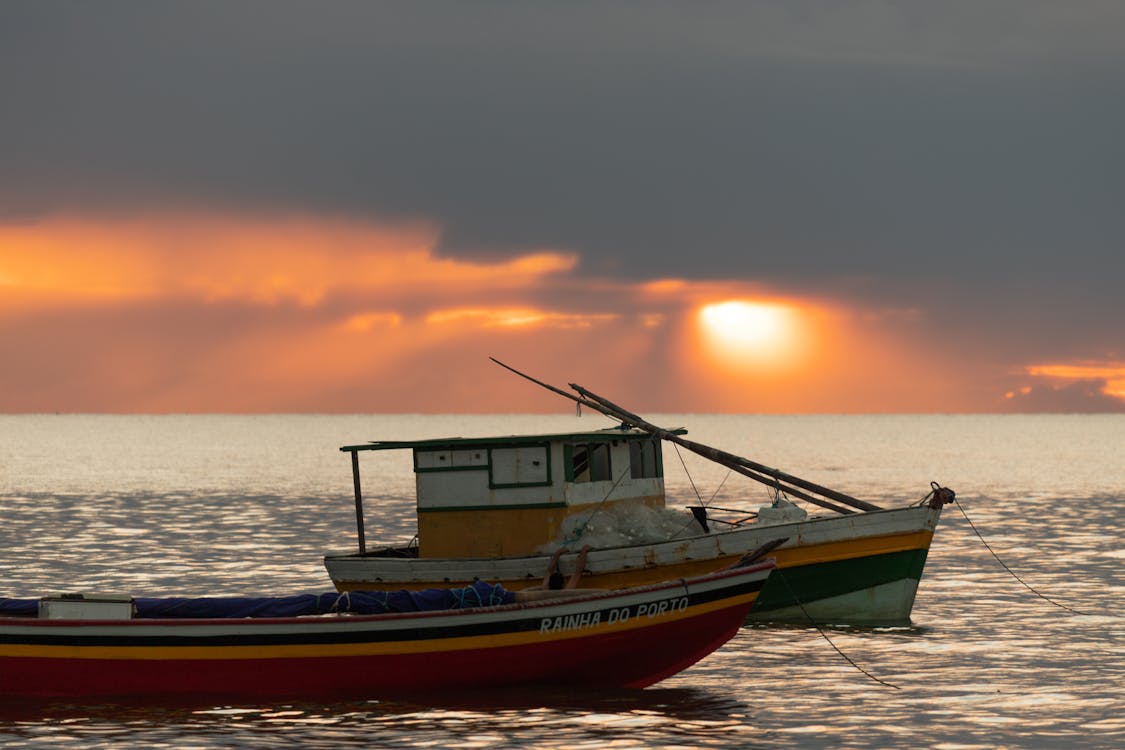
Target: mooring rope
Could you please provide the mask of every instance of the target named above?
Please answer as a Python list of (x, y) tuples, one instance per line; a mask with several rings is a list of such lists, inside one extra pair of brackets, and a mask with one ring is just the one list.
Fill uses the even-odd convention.
[(1014, 578), (1021, 584), (1034, 594), (1051, 604), (1068, 611), (1074, 614), (1086, 616), (1088, 613), (1081, 612), (1054, 600), (1038, 591), (1026, 582), (1018, 575), (999, 557), (974, 524), (958, 501), (954, 498), (953, 502), (958, 508), (970, 527), (980, 540), (985, 547), (1002, 567)]
[(770, 575), (777, 575), (782, 580), (793, 599), (800, 608), (809, 622), (837, 653), (855, 668), (869, 678), (885, 686), (895, 689), (901, 689), (901, 687), (888, 682), (872, 674), (859, 665), (839, 648), (828, 636), (817, 622), (812, 617), (795, 593), (779, 567), (775, 568)]

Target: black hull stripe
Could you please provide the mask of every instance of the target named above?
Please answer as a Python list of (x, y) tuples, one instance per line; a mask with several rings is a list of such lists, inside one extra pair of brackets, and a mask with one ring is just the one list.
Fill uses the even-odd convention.
[[(519, 619), (482, 623), (428, 627), (423, 623), (416, 627), (395, 628), (391, 631), (383, 630), (383, 623), (372, 623), (370, 629), (308, 632), (292, 631), (274, 634), (267, 633), (178, 636), (146, 635), (125, 633), (97, 636), (64, 634), (0, 634), (0, 644), (11, 645), (121, 647), (156, 647), (191, 646), (196, 647), (294, 645), (411, 642), (478, 636), (490, 636), (538, 631), (544, 618), (548, 617), (545, 610), (541, 614), (531, 613)], [(688, 608), (739, 595), (760, 591), (765, 580), (752, 580), (738, 585), (721, 587), (710, 591), (688, 591)], [(624, 606), (618, 601), (611, 605), (572, 613), (580, 616), (598, 614), (601, 622), (606, 622), (610, 612)], [(682, 598), (685, 589), (669, 588), (662, 597), (651, 602)], [(141, 624), (145, 620), (133, 620)]]

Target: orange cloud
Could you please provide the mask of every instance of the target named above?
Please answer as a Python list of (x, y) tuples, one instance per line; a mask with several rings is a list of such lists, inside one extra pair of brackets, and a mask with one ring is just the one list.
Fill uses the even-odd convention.
[(1031, 365), (1024, 368), (1029, 376), (1065, 381), (1094, 380), (1104, 381), (1103, 393), (1116, 398), (1125, 399), (1125, 363), (1117, 362), (1100, 362), (1084, 361), (1073, 363)]
[(266, 219), (216, 216), (165, 216), (132, 221), (53, 219), (34, 225), (0, 226), (0, 336), (5, 342), (5, 367), (0, 369), (0, 411), (233, 412), (304, 411), (504, 411), (559, 408), (555, 398), (507, 387), (509, 377), (486, 360), (491, 353), (555, 382), (583, 382), (640, 410), (717, 412), (954, 411), (965, 403), (967, 368), (942, 366), (916, 337), (917, 315), (874, 315), (821, 300), (787, 296), (746, 281), (642, 280), (578, 277), (576, 254), (537, 251), (498, 262), (473, 262), (435, 255), (440, 229), (425, 223), (384, 224), (304, 217)]
[(402, 323), (402, 316), (397, 313), (389, 312), (362, 312), (351, 315), (341, 326), (343, 330), (355, 333), (366, 333), (376, 328), (397, 327)]
[(645, 293), (653, 296), (668, 295), (675, 295), (682, 292), (690, 286), (687, 281), (680, 279), (660, 279), (640, 284), (640, 290)]
[(577, 314), (552, 312), (531, 308), (461, 308), (435, 311), (426, 316), (426, 322), (435, 325), (465, 322), (489, 328), (496, 327), (536, 327), (543, 326), (561, 328), (586, 328), (618, 318), (616, 314)]
[(81, 300), (111, 302), (185, 296), (212, 302), (230, 300), (269, 305), (290, 301), (306, 306), (320, 305), (329, 294), (394, 292), (398, 296), (412, 289), (449, 285), (487, 284), (492, 288), (519, 288), (545, 276), (574, 269), (578, 259), (572, 254), (537, 252), (500, 263), (473, 263), (436, 257), (432, 252), (439, 235), (433, 227), (418, 224), (386, 225), (305, 218), (237, 219), (206, 217), (163, 217), (136, 221), (109, 222), (79, 219), (60, 219), (32, 225), (0, 226), (0, 287), (11, 305), (44, 307), (73, 304)]
[[(534, 301), (544, 290), (567, 288), (567, 273), (577, 265), (576, 255), (540, 251), (497, 262), (472, 262), (435, 256), (438, 232), (426, 225), (382, 225), (307, 218), (264, 219), (200, 216), (166, 216), (133, 221), (54, 219), (31, 225), (0, 226), (0, 336), (9, 345), (0, 379), (0, 411), (265, 411), (350, 409), (356, 402), (393, 410), (409, 409), (409, 388), (423, 370), (444, 376), (465, 368), (451, 359), (469, 341), (477, 349), (470, 355), (485, 362), (484, 354), (522, 330), (584, 331), (619, 320), (618, 312), (557, 308)], [(418, 408), (437, 408), (431, 396)]]

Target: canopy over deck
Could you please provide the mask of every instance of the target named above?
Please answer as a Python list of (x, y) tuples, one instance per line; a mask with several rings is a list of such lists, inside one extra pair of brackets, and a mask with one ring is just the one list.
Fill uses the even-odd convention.
[[(654, 435), (646, 431), (622, 425), (600, 430), (579, 432), (485, 437), (453, 437), (412, 440), (389, 440), (371, 441), (363, 444), (342, 446), (339, 450), (343, 452), (371, 451), (375, 450), (465, 448), (489, 446), (540, 444), (546, 442), (556, 442), (632, 440), (645, 440), (652, 439)], [(677, 435), (687, 434), (687, 429), (678, 428), (667, 432)]]

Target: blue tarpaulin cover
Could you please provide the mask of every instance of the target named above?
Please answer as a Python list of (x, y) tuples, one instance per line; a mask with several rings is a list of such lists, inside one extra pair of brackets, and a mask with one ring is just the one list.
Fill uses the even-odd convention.
[[(135, 598), (136, 617), (148, 619), (163, 618), (235, 618), (288, 617), (337, 613), (376, 614), (396, 612), (432, 611), (514, 603), (515, 596), (500, 585), (476, 581), (466, 588), (430, 589), (419, 591), (361, 591), (342, 593), (334, 592), (274, 597)], [(0, 616), (35, 616), (38, 611), (39, 599), (0, 599)]]

